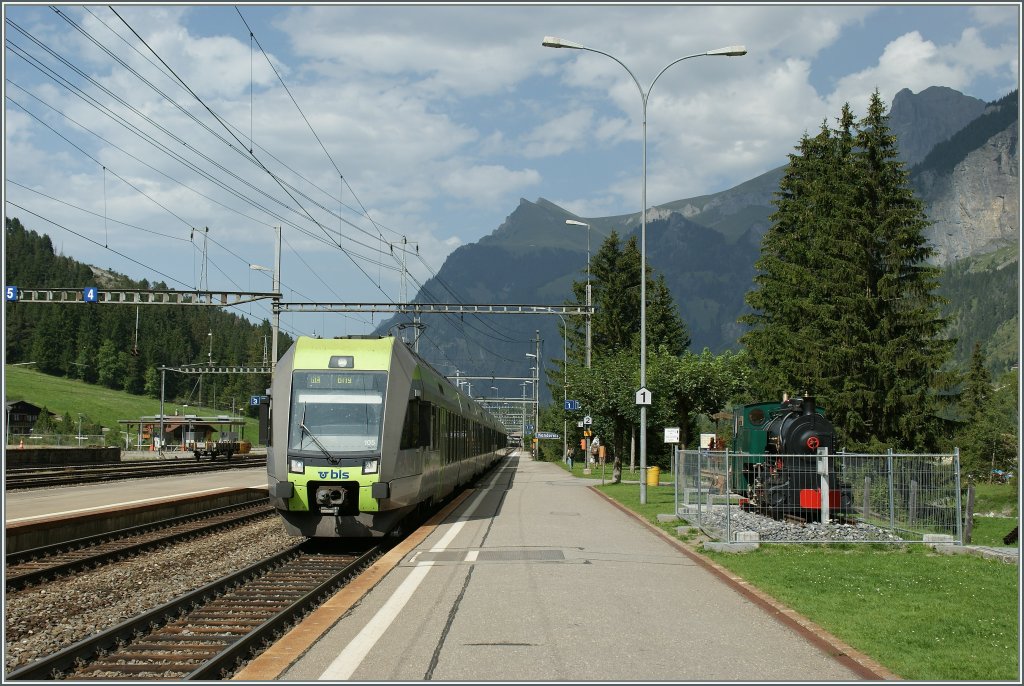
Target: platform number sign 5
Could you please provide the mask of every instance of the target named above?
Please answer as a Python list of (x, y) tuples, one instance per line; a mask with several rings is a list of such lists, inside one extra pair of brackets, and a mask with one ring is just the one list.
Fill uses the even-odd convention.
[(14, 286), (7, 286), (5, 290), (5, 295), (6, 301), (11, 302), (18, 302), (19, 293), (18, 288)]

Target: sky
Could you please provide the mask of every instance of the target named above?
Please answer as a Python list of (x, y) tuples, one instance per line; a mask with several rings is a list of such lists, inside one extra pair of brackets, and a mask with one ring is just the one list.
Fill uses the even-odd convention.
[[(1019, 86), (1020, 2), (981, 4), (459, 4), (199, 4), (83, 5), (4, 3), (4, 214), (51, 238), (57, 250), (80, 261), (179, 290), (271, 291), (277, 225), (281, 227), (281, 285), (285, 302), (383, 303), (408, 301), (454, 249), (494, 232), (521, 201), (544, 198), (584, 218), (638, 213), (642, 195), (642, 87), (647, 99), (647, 196), (648, 206), (725, 190), (784, 164), (803, 133), (835, 119), (846, 102), (861, 116), (876, 88), (888, 107), (898, 90), (945, 86), (990, 102)], [(335, 336), (370, 332), (387, 315), (283, 313), (281, 328), (292, 335)], [(252, 304), (234, 310), (257, 321), (269, 317), (269, 306)], [(544, 36), (556, 36), (592, 50), (542, 47)], [(744, 57), (704, 56), (709, 49), (745, 45)]]

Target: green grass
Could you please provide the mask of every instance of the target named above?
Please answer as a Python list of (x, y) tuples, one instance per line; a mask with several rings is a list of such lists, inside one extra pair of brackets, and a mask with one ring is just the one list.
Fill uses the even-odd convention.
[(974, 516), (970, 543), (974, 545), (1005, 547), (1003, 539), (1018, 523), (1017, 518), (999, 517), (986, 517)]
[[(21, 366), (5, 366), (5, 400), (24, 400), (62, 416), (66, 412), (77, 421), (77, 413), (82, 413), (88, 421), (98, 423), (112, 430), (118, 428), (124, 431), (124, 425), (118, 424), (118, 420), (127, 419), (137, 420), (141, 416), (159, 415), (160, 411), (160, 401), (146, 396), (138, 396), (75, 380), (52, 376)], [(223, 410), (189, 405), (188, 413), (204, 416), (211, 416), (230, 413)], [(254, 442), (258, 436), (257, 420), (247, 418), (244, 435), (246, 439)], [(180, 405), (170, 403), (165, 399), (163, 412), (169, 416), (182, 409)]]
[(1018, 517), (1018, 492), (1013, 484), (985, 483), (975, 483), (975, 492), (974, 510), (976, 514), (995, 513), (1014, 517)]
[[(1015, 484), (976, 483), (973, 524), (970, 543), (974, 544), (1001, 547), (1006, 545), (1002, 539), (1019, 523), (1018, 491)], [(984, 516), (992, 513), (998, 516)]]
[[(968, 555), (943, 555), (922, 544), (896, 547), (881, 544), (787, 545), (769, 544), (745, 554), (716, 553), (694, 546), (695, 550), (745, 579), (752, 585), (805, 616), (856, 649), (868, 655), (907, 680), (1016, 680), (1018, 673), (1019, 566)], [(673, 511), (674, 495), (671, 487), (647, 487), (647, 504), (639, 505), (639, 484), (598, 485), (599, 490), (674, 536), (677, 523), (659, 523), (656, 515)]]

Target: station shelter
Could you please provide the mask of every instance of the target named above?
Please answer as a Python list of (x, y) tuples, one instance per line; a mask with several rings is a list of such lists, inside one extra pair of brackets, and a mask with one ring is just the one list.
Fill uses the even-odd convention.
[(245, 418), (231, 417), (224, 415), (213, 417), (204, 417), (196, 415), (162, 415), (163, 437), (159, 436), (161, 427), (161, 415), (155, 415), (117, 421), (125, 427), (125, 432), (136, 437), (138, 449), (174, 448), (184, 450), (187, 443), (221, 440), (228, 441), (244, 441)]

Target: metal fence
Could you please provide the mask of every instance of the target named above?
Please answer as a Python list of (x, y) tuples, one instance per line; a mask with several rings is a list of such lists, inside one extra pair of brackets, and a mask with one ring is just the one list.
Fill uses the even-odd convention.
[[(836, 453), (821, 461), (814, 455), (793, 456), (783, 455), (755, 456), (725, 451), (677, 450), (673, 458), (676, 514), (721, 541), (749, 540), (755, 537), (741, 532), (756, 532), (759, 542), (818, 542), (892, 543), (936, 541), (936, 533), (960, 545), (964, 539), (958, 449), (950, 454), (872, 454)], [(800, 502), (800, 510), (789, 507), (762, 509), (751, 506), (751, 487), (770, 479), (777, 489), (792, 488), (786, 503)], [(760, 505), (772, 500), (761, 497)], [(774, 469), (781, 464), (786, 470)]]
[(106, 436), (102, 434), (94, 435), (84, 435), (80, 436), (64, 434), (36, 434), (13, 434), (7, 437), (7, 446), (10, 450), (14, 448), (65, 447), (103, 447)]

